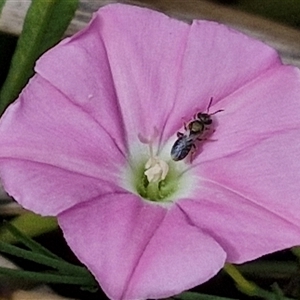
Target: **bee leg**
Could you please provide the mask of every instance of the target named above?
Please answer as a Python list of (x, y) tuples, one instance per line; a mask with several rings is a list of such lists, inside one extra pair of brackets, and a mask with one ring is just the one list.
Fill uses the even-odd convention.
[(184, 129), (187, 130), (187, 123), (184, 117), (181, 118), (181, 119), (183, 123)]
[(198, 141), (217, 141), (217, 139), (203, 138), (197, 138)]
[(208, 128), (210, 127), (205, 127), (204, 131), (205, 130), (206, 131), (210, 131), (212, 135), (216, 130), (217, 129)]
[(184, 124), (184, 128), (187, 132), (187, 123), (186, 122), (182, 123)]
[(177, 132), (177, 137), (179, 138), (183, 136), (184, 134), (180, 132)]
[[(205, 128), (205, 130), (204, 128), (205, 134), (202, 135), (206, 136), (210, 137), (210, 136), (217, 130), (209, 128)], [(212, 140), (210, 139), (205, 137), (201, 137), (203, 138), (200, 138), (200, 140)]]
[(194, 153), (196, 153), (197, 148), (195, 144), (192, 144), (192, 146), (190, 154), (190, 163), (194, 162), (193, 161), (194, 155)]

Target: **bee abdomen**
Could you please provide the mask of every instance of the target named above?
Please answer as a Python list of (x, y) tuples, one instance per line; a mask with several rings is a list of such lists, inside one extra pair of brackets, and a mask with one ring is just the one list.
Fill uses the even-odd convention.
[(174, 144), (171, 150), (171, 157), (174, 161), (178, 161), (184, 159), (189, 153), (192, 147), (192, 143), (187, 143), (186, 140), (182, 139), (178, 139)]

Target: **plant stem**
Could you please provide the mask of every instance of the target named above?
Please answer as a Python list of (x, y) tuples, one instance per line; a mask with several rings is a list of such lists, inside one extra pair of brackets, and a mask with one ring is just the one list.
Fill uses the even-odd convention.
[(230, 264), (226, 264), (224, 267), (224, 271), (234, 280), (238, 289), (245, 294), (249, 296), (255, 296), (259, 297), (263, 299), (272, 300), (282, 299), (283, 300), (292, 300), (291, 298), (283, 297), (278, 298), (279, 296), (271, 292), (265, 290), (261, 288), (254, 283), (245, 279), (243, 275), (240, 273), (236, 267)]

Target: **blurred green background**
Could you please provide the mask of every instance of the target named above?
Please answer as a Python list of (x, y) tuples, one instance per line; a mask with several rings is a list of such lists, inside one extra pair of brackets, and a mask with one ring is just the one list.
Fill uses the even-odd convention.
[(291, 26), (298, 28), (300, 28), (300, 0), (217, 0), (213, 1), (216, 2), (231, 6), (250, 13), (259, 15), (266, 18)]

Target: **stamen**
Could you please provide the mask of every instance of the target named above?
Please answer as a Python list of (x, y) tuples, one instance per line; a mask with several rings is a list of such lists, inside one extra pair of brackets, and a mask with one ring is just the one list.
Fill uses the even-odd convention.
[(168, 164), (164, 161), (160, 159), (156, 156), (153, 156), (149, 158), (150, 159), (146, 162), (145, 167), (146, 171), (144, 173), (146, 176), (149, 182), (150, 183), (154, 183), (159, 182), (165, 179), (168, 173), (169, 169), (169, 168)]
[(148, 144), (149, 148), (149, 153), (150, 157), (146, 163), (145, 166), (145, 170), (144, 175), (146, 176), (149, 183), (157, 183), (165, 179), (168, 173), (169, 169), (169, 168), (168, 164), (157, 156), (154, 155), (153, 146), (154, 141), (157, 136), (158, 138), (159, 132), (158, 130), (155, 126), (154, 129), (152, 136), (148, 137), (145, 137), (138, 133), (138, 137), (141, 142), (145, 144)]

